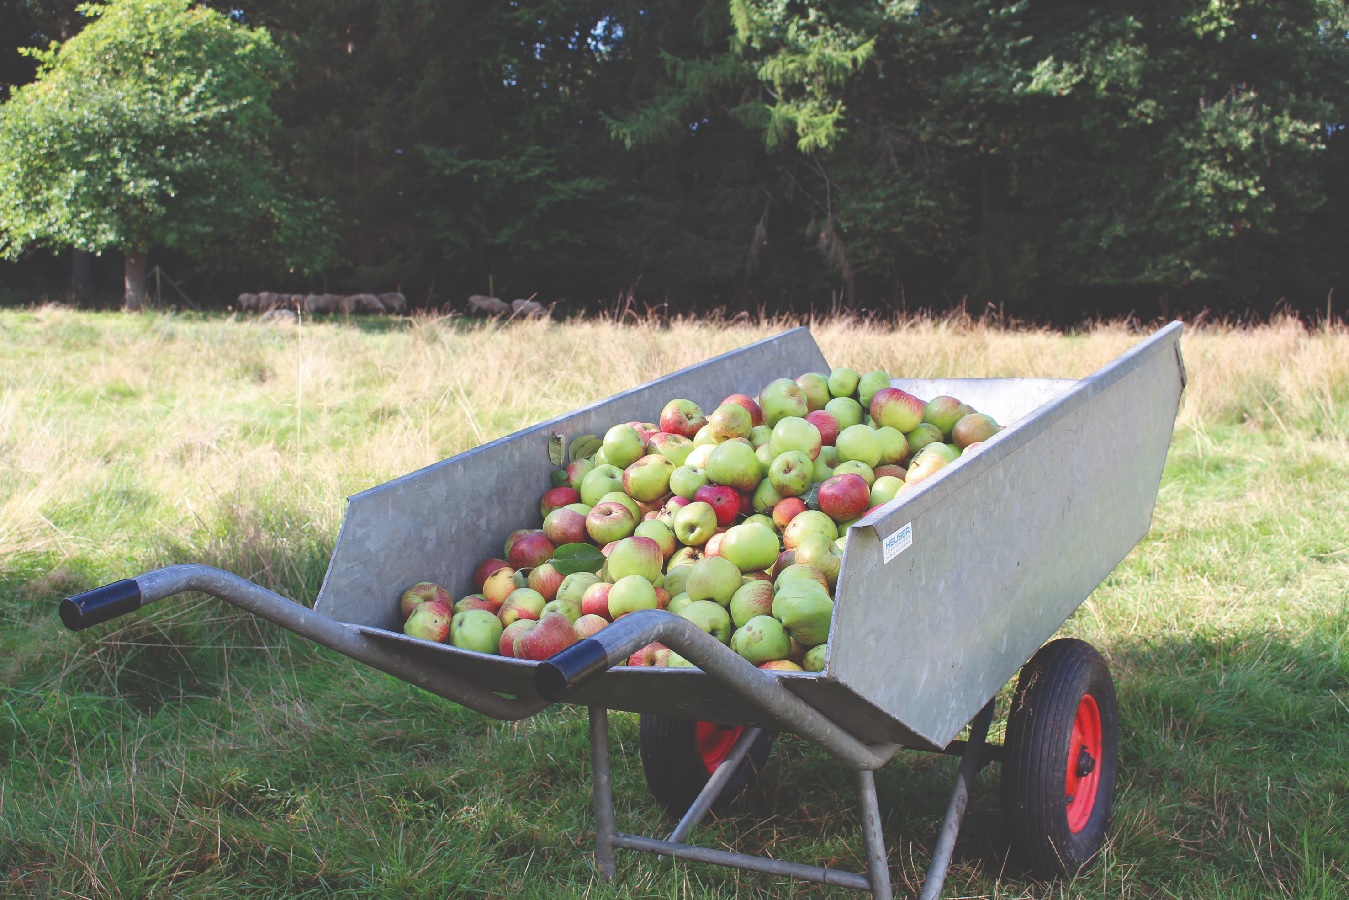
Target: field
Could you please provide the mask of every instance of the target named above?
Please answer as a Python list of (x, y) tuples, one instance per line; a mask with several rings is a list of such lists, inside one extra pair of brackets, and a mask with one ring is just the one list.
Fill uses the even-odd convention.
[[(585, 712), (561, 707), (516, 724), (495, 723), (195, 594), (76, 635), (63, 630), (54, 613), (60, 597), (171, 563), (202, 562), (228, 569), (308, 604), (316, 597), (348, 495), (543, 419), (780, 330), (780, 324), (570, 322), (487, 325), (419, 317), (398, 322), (321, 321), (283, 327), (213, 316), (94, 314), (47, 307), (0, 311), (0, 895), (19, 897), (851, 897), (856, 893), (619, 851), (617, 881), (605, 885), (594, 873)], [(1122, 769), (1113, 834), (1098, 865), (1072, 883), (1035, 884), (1008, 863), (998, 811), (996, 765), (980, 775), (943, 896), (969, 898), (1349, 898), (1349, 343), (1349, 332), (1279, 321), (1255, 328), (1197, 325), (1182, 340), (1189, 380), (1150, 534), (1063, 627), (1106, 653), (1117, 681), (1123, 722)], [(817, 322), (812, 329), (830, 362), (912, 376), (1084, 376), (1138, 341), (1140, 332), (1112, 323), (1074, 333), (997, 329), (957, 319), (895, 323)], [(695, 836), (702, 844), (863, 871), (848, 771), (799, 739), (779, 738), (759, 790)], [(876, 776), (893, 877), (898, 895), (916, 892), (941, 821), (956, 762), (927, 754), (902, 753)], [(667, 828), (641, 777), (634, 715), (613, 715), (619, 829), (653, 835)]]

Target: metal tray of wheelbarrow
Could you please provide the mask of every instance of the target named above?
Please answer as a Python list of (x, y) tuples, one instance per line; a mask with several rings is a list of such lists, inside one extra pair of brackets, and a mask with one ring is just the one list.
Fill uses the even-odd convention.
[[(1008, 426), (979, 449), (862, 519), (847, 532), (825, 669), (817, 674), (779, 673), (781, 684), (848, 733), (865, 742), (945, 748), (1148, 531), (1185, 378), (1179, 347), (1181, 325), (1173, 322), (1086, 378), (895, 379), (892, 383), (924, 399), (949, 393)], [(830, 369), (808, 329), (797, 328), (664, 377), (351, 496), (315, 611), (405, 655), (416, 668), (440, 670), (505, 696), (538, 699), (533, 662), (489, 656), (408, 638), (399, 631), (398, 596), (411, 583), (436, 580), (459, 597), (472, 591), (471, 573), (480, 560), (499, 555), (509, 532), (541, 524), (538, 501), (556, 464), (549, 455), (568, 440), (628, 421), (653, 421), (670, 398), (688, 398), (709, 410), (730, 393), (753, 394), (774, 378)], [(697, 669), (613, 668), (576, 690), (568, 703), (786, 730), (791, 728)]]

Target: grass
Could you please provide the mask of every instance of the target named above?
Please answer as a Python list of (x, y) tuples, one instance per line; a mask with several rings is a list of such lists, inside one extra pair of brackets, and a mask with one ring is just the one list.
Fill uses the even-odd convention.
[[(421, 318), (398, 322), (327, 321), (283, 328), (212, 316), (90, 314), (45, 307), (0, 312), (0, 895), (48, 897), (313, 896), (710, 897), (857, 896), (850, 892), (620, 852), (618, 880), (606, 885), (595, 876), (584, 711), (558, 707), (516, 724), (497, 724), (196, 594), (74, 636), (53, 615), (60, 597), (163, 565), (194, 560), (220, 566), (312, 604), (337, 533), (345, 496), (529, 424), (774, 332), (782, 325), (585, 322), (497, 326)], [(1123, 768), (1112, 835), (1099, 865), (1072, 883), (1029, 882), (1006, 860), (994, 766), (980, 776), (944, 892), (947, 897), (1349, 898), (1349, 518), (1341, 488), (1349, 474), (1349, 333), (1282, 321), (1258, 328), (1192, 327), (1182, 343), (1190, 379), (1150, 534), (1063, 628), (1106, 652), (1121, 694)], [(955, 319), (886, 324), (834, 321), (813, 325), (828, 360), (905, 375), (1084, 376), (1138, 340), (1138, 333), (1112, 323), (1074, 333), (995, 329)], [(702, 844), (862, 870), (849, 773), (801, 740), (780, 738), (759, 791), (697, 834)], [(877, 774), (895, 888), (916, 893), (943, 813), (954, 761), (904, 752)], [(665, 827), (637, 766), (635, 717), (613, 715), (619, 828), (653, 835)]]

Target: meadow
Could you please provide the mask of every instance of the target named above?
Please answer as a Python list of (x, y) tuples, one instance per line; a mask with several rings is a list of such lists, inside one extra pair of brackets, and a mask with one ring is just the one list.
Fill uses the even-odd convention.
[[(515, 724), (493, 722), (197, 594), (74, 635), (55, 616), (61, 597), (175, 562), (216, 564), (309, 605), (317, 595), (348, 495), (554, 415), (781, 330), (787, 323), (648, 322), (482, 323), (422, 316), (403, 320), (307, 319), (283, 327), (222, 315), (89, 313), (48, 306), (0, 311), (0, 895), (18, 897), (858, 897), (857, 893), (619, 851), (617, 880), (607, 885), (595, 875), (585, 711), (561, 706)], [(1259, 327), (1197, 322), (1181, 341), (1189, 378), (1150, 533), (1061, 629), (1107, 655), (1121, 700), (1122, 758), (1113, 831), (1098, 864), (1073, 882), (1030, 882), (1007, 860), (993, 765), (978, 780), (943, 896), (967, 898), (1349, 898), (1349, 331), (1283, 319)], [(1150, 328), (1110, 322), (1065, 333), (952, 319), (814, 321), (811, 328), (830, 363), (909, 376), (1085, 376), (1136, 342)], [(695, 835), (702, 844), (864, 871), (848, 771), (794, 737), (779, 737), (758, 789)], [(916, 893), (942, 818), (956, 761), (903, 752), (876, 775), (896, 893)], [(619, 829), (652, 835), (668, 829), (638, 766), (636, 716), (612, 715)]]

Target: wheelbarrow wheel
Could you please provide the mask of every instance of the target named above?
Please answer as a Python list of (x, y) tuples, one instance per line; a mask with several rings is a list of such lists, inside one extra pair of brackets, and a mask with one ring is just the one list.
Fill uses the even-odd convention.
[[(729, 726), (644, 713), (640, 715), (639, 732), (640, 757), (650, 793), (677, 821), (684, 815), (744, 730), (742, 726)], [(714, 808), (723, 809), (737, 796), (754, 785), (771, 749), (772, 735), (764, 731), (754, 743), (718, 798)]]
[(1008, 720), (1001, 777), (1002, 809), (1014, 851), (1031, 875), (1042, 878), (1073, 877), (1092, 861), (1103, 845), (1109, 824), (1118, 762), (1118, 709), (1113, 683), (1106, 662), (1090, 644), (1076, 639), (1060, 639), (1043, 646), (1020, 672)]

